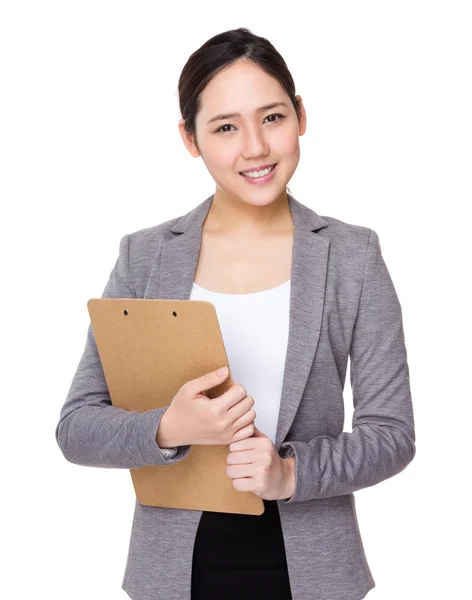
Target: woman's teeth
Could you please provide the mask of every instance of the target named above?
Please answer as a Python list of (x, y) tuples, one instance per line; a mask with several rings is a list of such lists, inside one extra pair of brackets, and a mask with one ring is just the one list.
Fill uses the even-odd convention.
[(261, 171), (244, 172), (246, 171), (241, 172), (243, 175), (248, 177), (255, 178), (264, 176), (268, 174), (273, 169), (275, 165), (273, 165)]

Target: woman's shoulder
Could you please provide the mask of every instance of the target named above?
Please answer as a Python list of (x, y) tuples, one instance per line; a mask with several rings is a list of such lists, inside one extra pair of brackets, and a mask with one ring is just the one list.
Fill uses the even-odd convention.
[(378, 239), (377, 234), (370, 226), (352, 223), (332, 216), (320, 215), (323, 220), (327, 223), (326, 227), (317, 231), (321, 236), (330, 238), (330, 251), (342, 256), (348, 262), (364, 254), (370, 242)]
[(332, 216), (320, 215), (328, 224), (329, 233), (333, 235), (349, 237), (350, 236), (362, 237), (370, 234), (371, 229), (369, 226), (365, 225), (351, 223)]
[(122, 236), (119, 243), (119, 262), (127, 265), (126, 272), (134, 278), (134, 285), (137, 285), (137, 281), (147, 280), (154, 264), (160, 247), (165, 240), (172, 238), (171, 228), (182, 217), (176, 217), (163, 222), (127, 233)]
[(125, 237), (129, 240), (130, 247), (138, 250), (143, 249), (152, 252), (161, 242), (175, 238), (175, 233), (179, 233), (184, 231), (191, 225), (203, 220), (211, 203), (212, 195), (186, 213), (172, 218), (160, 223), (128, 233)]
[(164, 222), (136, 230), (128, 233), (127, 235), (132, 242), (147, 244), (154, 241), (158, 242), (171, 237), (170, 235), (171, 228), (180, 220), (181, 216), (167, 220)]
[(355, 224), (330, 215), (322, 215), (309, 206), (291, 197), (293, 209), (295, 209), (298, 222), (314, 231), (320, 236), (329, 238), (334, 245), (348, 246), (353, 245), (363, 244), (369, 239), (372, 229), (364, 224)]

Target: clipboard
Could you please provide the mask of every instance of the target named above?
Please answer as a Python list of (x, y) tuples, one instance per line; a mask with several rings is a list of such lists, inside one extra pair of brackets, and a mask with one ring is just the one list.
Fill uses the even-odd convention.
[[(229, 366), (215, 307), (211, 302), (200, 300), (91, 298), (87, 304), (90, 319), (112, 404), (123, 409), (141, 412), (170, 405), (174, 396), (184, 383), (225, 365)], [(242, 492), (234, 489), (231, 479), (226, 475), (228, 445), (192, 445), (188, 454), (183, 460), (173, 464), (147, 466), (129, 470), (137, 499), (142, 505), (207, 511), (259, 515), (264, 512), (264, 500), (252, 492)], [(205, 392), (210, 399), (219, 396), (234, 384), (230, 373), (224, 382)]]

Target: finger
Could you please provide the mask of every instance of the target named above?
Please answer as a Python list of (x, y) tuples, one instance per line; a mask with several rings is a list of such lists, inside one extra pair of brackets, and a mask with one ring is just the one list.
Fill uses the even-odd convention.
[(253, 485), (254, 487), (253, 478), (249, 477), (245, 477), (247, 478), (237, 478), (232, 480), (232, 484), (234, 489), (238, 491), (253, 491)]
[(229, 443), (229, 449), (231, 452), (235, 451), (248, 450), (252, 450), (256, 449), (256, 441), (253, 435), (251, 437), (233, 442)]
[(222, 383), (227, 377), (229, 373), (229, 369), (226, 367), (224, 367), (225, 372), (221, 375), (218, 374), (217, 370), (207, 373), (204, 375), (195, 379), (188, 381), (187, 385), (191, 392), (195, 394), (203, 392), (213, 388)]
[(251, 477), (254, 475), (254, 468), (252, 464), (244, 465), (228, 465), (226, 468), (226, 474), (232, 479)]
[(256, 456), (253, 450), (243, 450), (245, 451), (229, 452), (227, 458), (227, 465), (247, 464), (251, 464), (255, 462)]

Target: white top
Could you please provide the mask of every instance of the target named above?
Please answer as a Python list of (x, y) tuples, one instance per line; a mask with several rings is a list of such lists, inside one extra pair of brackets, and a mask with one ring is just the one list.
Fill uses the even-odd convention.
[[(289, 330), (289, 318), (291, 281), (289, 280), (279, 286), (264, 291), (245, 294), (227, 294), (206, 290), (194, 282), (189, 300), (209, 300), (215, 307), (228, 359), (233, 382), (243, 384), (247, 394), (253, 397), (255, 402), (253, 408), (256, 413), (255, 426), (275, 443), (275, 439), (280, 406)], [(177, 453), (177, 448), (162, 450), (171, 459)]]

